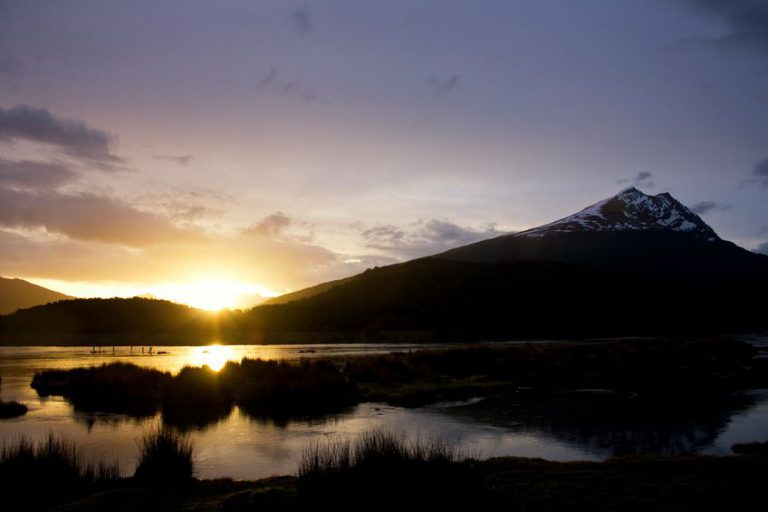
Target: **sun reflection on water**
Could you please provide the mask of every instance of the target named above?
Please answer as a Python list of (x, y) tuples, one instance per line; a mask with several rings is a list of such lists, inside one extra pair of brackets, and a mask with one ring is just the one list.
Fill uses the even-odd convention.
[(238, 360), (237, 355), (230, 347), (216, 344), (195, 348), (197, 348), (192, 356), (191, 361), (192, 366), (201, 366), (206, 365), (215, 371), (219, 371), (229, 360)]

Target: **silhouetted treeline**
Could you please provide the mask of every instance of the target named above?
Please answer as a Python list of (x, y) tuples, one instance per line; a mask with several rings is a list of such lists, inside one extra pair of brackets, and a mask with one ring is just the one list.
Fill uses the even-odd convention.
[(240, 313), (236, 311), (225, 311), (215, 314), (168, 301), (134, 297), (136, 298), (88, 299), (66, 300), (17, 311), (13, 314), (0, 317), (0, 340), (5, 344), (45, 344), (82, 345), (106, 343), (121, 344), (190, 344), (207, 343), (231, 333), (233, 323)]

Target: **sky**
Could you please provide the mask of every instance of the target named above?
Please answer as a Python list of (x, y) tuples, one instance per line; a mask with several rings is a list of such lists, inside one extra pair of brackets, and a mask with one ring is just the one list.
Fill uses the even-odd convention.
[(553, 221), (633, 185), (648, 193), (668, 192), (698, 212), (721, 236), (751, 250), (768, 253), (768, 2), (757, 0), (386, 0), (262, 1), (258, 0), (0, 1), (0, 276), (23, 278), (78, 297), (148, 294), (183, 301), (227, 295), (233, 306), (384, 265)]

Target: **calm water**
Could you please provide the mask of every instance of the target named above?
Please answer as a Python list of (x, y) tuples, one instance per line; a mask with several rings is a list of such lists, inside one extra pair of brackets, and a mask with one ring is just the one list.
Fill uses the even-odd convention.
[[(437, 435), (458, 443), (473, 456), (485, 457), (509, 455), (540, 457), (553, 460), (601, 459), (623, 453), (675, 453), (680, 452), (729, 453), (732, 443), (768, 439), (768, 390), (724, 396), (717, 400), (660, 406), (639, 405), (596, 392), (568, 395), (554, 404), (521, 403), (509, 404), (477, 399), (463, 403), (445, 403), (417, 409), (406, 409), (367, 402), (340, 414), (311, 420), (282, 423), (253, 419), (235, 409), (228, 418), (191, 434), (196, 446), (198, 476), (203, 478), (226, 477), (250, 479), (295, 472), (302, 448), (317, 440), (348, 438), (373, 428), (381, 427), (415, 436)], [(139, 420), (120, 415), (76, 412), (66, 401), (58, 397), (40, 398), (29, 385), (35, 371), (48, 368), (72, 368), (122, 360), (163, 370), (176, 371), (185, 365), (207, 364), (216, 369), (228, 361), (248, 356), (272, 359), (372, 354), (444, 346), (347, 344), (337, 345), (228, 346), (222, 347), (153, 347), (152, 355), (137, 348), (118, 347), (94, 354), (89, 347), (0, 347), (1, 399), (25, 402), (30, 411), (20, 418), (0, 421), (0, 441), (21, 437), (41, 438), (52, 432), (78, 443), (86, 457), (119, 461), (125, 473), (132, 473), (138, 452), (135, 440), (161, 423), (159, 416)]]

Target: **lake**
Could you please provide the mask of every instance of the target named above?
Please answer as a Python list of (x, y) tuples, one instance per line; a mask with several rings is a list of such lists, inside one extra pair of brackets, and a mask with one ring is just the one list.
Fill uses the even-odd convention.
[[(282, 423), (250, 417), (235, 408), (230, 416), (212, 425), (189, 432), (196, 446), (197, 477), (204, 478), (229, 477), (236, 479), (252, 479), (294, 473), (302, 450), (313, 442), (349, 438), (376, 427), (415, 436), (436, 436), (460, 444), (467, 454), (482, 458), (513, 455), (558, 460), (601, 460), (615, 455), (639, 453), (682, 453), (728, 454), (733, 443), (766, 440), (768, 429), (768, 390), (731, 393), (701, 401), (694, 399), (672, 404), (637, 403), (613, 396), (608, 390), (583, 390), (544, 404), (526, 401), (524, 396), (514, 403), (477, 399), (410, 409), (366, 402), (339, 414)], [(19, 418), (0, 421), (0, 440), (11, 441), (21, 436), (39, 440), (52, 432), (76, 443), (88, 459), (118, 460), (124, 473), (132, 474), (138, 453), (137, 439), (160, 424), (160, 416), (138, 419), (116, 414), (78, 412), (62, 397), (41, 398), (29, 385), (35, 372), (44, 369), (63, 369), (121, 361), (174, 372), (186, 365), (220, 367), (228, 360), (238, 361), (244, 357), (293, 360), (308, 357), (367, 355), (409, 350), (445, 348), (449, 345), (332, 344), (328, 345), (307, 345), (155, 347), (107, 347), (95, 352), (89, 347), (0, 347), (1, 400), (17, 400), (29, 406), (29, 413)]]

